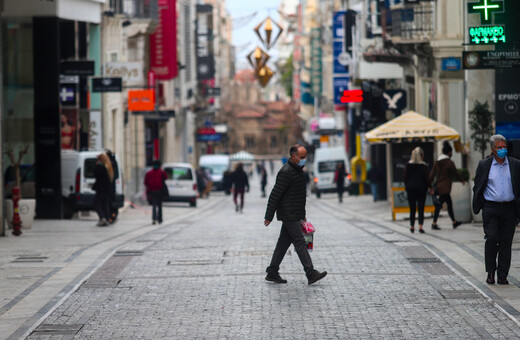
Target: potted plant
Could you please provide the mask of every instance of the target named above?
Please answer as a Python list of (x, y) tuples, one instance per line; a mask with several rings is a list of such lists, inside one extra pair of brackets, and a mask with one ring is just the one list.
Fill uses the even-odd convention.
[[(481, 104), (479, 101), (475, 101), (473, 109), (469, 113), (469, 126), (472, 131), (471, 138), (474, 142), (474, 150), (481, 152), (481, 158), (484, 159), (486, 155), (486, 151), (488, 147), (489, 138), (494, 134), (494, 113), (489, 110), (489, 106), (487, 102)], [(474, 214), (471, 208), (474, 223), (475, 222), (482, 222), (481, 214)], [(473, 179), (470, 184), (471, 188), (474, 186)], [(473, 197), (473, 193), (470, 189), (471, 201)]]
[[(31, 228), (35, 213), (36, 200), (33, 198), (24, 198), (23, 195), (28, 192), (34, 190), (25, 190), (27, 189), (23, 180), (22, 179), (21, 169), (23, 157), (29, 152), (29, 145), (7, 145), (4, 150), (4, 153), (7, 157), (10, 163), (10, 169), (7, 170), (15, 174), (13, 183), (6, 183), (6, 190), (5, 195), (10, 198), (4, 200), (4, 204), (5, 216), (11, 228), (12, 228), (13, 213), (14, 213), (13, 202), (11, 198), (11, 194), (14, 188), (18, 188), (20, 199), (18, 202), (18, 209), (21, 221), (22, 228), (27, 229)], [(16, 148), (19, 152), (15, 152)], [(28, 168), (28, 172), (32, 169)]]

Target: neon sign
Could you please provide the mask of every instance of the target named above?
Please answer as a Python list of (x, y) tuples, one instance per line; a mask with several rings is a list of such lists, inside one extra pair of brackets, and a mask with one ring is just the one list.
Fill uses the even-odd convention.
[(500, 13), (504, 12), (504, 0), (480, 0), (477, 2), (468, 3), (468, 13), (480, 13), (481, 24), (492, 24), (492, 13)]
[(470, 41), (471, 44), (479, 45), (480, 44), (498, 44), (499, 42), (506, 43), (506, 38), (504, 26), (480, 26), (478, 27), (470, 27), (469, 31)]

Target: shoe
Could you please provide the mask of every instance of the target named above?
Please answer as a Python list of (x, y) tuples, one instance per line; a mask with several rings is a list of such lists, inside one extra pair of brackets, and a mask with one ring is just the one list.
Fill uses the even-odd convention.
[(153, 219), (152, 224), (155, 225), (156, 223), (155, 219), (154, 221)]
[(495, 283), (494, 274), (496, 273), (492, 272), (489, 272), (486, 280), (486, 283), (490, 284), (494, 284)]
[(287, 280), (286, 280), (282, 278), (281, 277), (278, 272), (274, 273), (268, 273), (266, 277), (265, 276), (265, 280), (277, 283), (287, 283)]
[(308, 277), (308, 283), (309, 285), (314, 283), (320, 280), (326, 276), (327, 274), (327, 272), (326, 271), (320, 272), (316, 270), (314, 270), (312, 274)]
[(442, 229), (435, 224), (432, 224), (432, 230), (440, 230)]
[(502, 278), (498, 278), (497, 281), (498, 284), (504, 285), (508, 285), (509, 284), (509, 280), (508, 282), (507, 278), (503, 277)]
[(109, 225), (106, 219), (104, 218), (102, 218), (97, 224), (97, 226), (107, 226)]
[(419, 233), (425, 233), (424, 229), (419, 229)]
[(410, 232), (413, 233), (414, 233), (415, 230), (414, 227), (410, 227)]
[(453, 227), (454, 229), (461, 225), (463, 223), (459, 221), (457, 221), (453, 223)]

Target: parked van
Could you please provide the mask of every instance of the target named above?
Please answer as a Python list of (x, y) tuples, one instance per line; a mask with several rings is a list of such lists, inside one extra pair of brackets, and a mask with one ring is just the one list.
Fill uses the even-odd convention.
[[(61, 155), (62, 190), (64, 218), (70, 219), (76, 211), (94, 210), (93, 202), (95, 193), (92, 187), (95, 181), (93, 170), (97, 161), (97, 156), (104, 151), (86, 151), (62, 150)], [(124, 205), (124, 201), (121, 166), (118, 167), (118, 171), (115, 175), (116, 187), (116, 196), (115, 203), (112, 203), (112, 208), (120, 208)], [(116, 154), (116, 159), (118, 166), (120, 162)]]
[(212, 154), (210, 155), (204, 155), (200, 156), (199, 161), (199, 166), (208, 169), (210, 172), (213, 183), (212, 190), (224, 190), (223, 176), (225, 171), (229, 169), (231, 165), (231, 161), (230, 156), (221, 154)]
[[(320, 198), (322, 193), (329, 193), (336, 192), (336, 183), (334, 183), (334, 177), (336, 168), (338, 163), (342, 163), (347, 173), (350, 173), (350, 163), (347, 157), (344, 147), (331, 147), (327, 148), (317, 148), (314, 155), (313, 174), (313, 184), (311, 188), (318, 198)], [(345, 177), (345, 181), (344, 185), (345, 191), (349, 190), (351, 175)]]
[(166, 183), (169, 193), (169, 197), (163, 197), (163, 201), (176, 202), (188, 202), (192, 207), (196, 207), (198, 190), (197, 192), (197, 184), (195, 170), (191, 164), (187, 163), (166, 163), (162, 166), (167, 175)]

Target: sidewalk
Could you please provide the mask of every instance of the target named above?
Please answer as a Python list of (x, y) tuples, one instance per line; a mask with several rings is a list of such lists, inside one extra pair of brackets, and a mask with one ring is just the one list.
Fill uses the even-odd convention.
[[(22, 236), (14, 237), (9, 229), (6, 237), (0, 237), (0, 339), (4, 339), (15, 332), (17, 337), (23, 336), (23, 331), (28, 329), (47, 314), (57, 303), (66, 298), (94, 271), (99, 267), (121, 246), (143, 235), (161, 228), (161, 225), (151, 225), (150, 207), (137, 207), (138, 209), (128, 208), (120, 213), (118, 222), (108, 227), (96, 227), (97, 215), (92, 211), (89, 216), (83, 216), (70, 220), (35, 220), (31, 229), (22, 229)], [(195, 215), (201, 211), (184, 204), (167, 204), (163, 211), (165, 224), (173, 223), (182, 218)], [(217, 203), (207, 200), (198, 200), (199, 207), (207, 207)]]
[(461, 274), (484, 294), (497, 303), (509, 313), (520, 321), (520, 237), (516, 233), (512, 248), (512, 262), (508, 279), (511, 283), (507, 286), (497, 285), (489, 285), (485, 283), (486, 275), (484, 261), (484, 236), (482, 223), (465, 223), (455, 229), (452, 228), (451, 221), (445, 210), (441, 211), (438, 221), (438, 226), (443, 230), (432, 230), (431, 225), (433, 218), (430, 213), (425, 214), (424, 228), (425, 234), (417, 233), (418, 225), (416, 221), (416, 230), (414, 234), (410, 233), (408, 214), (396, 214), (396, 221), (392, 221), (391, 210), (391, 205), (389, 201), (383, 201), (373, 202), (371, 195), (344, 197), (342, 204), (338, 203), (337, 196), (333, 195), (323, 195), (320, 202), (334, 208), (342, 207), (344, 213), (377, 223), (382, 226), (418, 241), (425, 245), (433, 252)]

